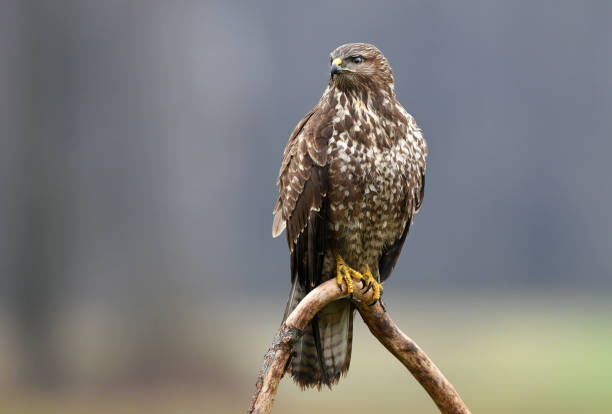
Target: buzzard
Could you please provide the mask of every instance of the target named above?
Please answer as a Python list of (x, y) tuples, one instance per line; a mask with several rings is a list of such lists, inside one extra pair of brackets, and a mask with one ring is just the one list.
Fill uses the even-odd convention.
[[(340, 288), (344, 279), (351, 294), (355, 288), (373, 289), (375, 303), (382, 293), (382, 282), (388, 278), (397, 261), (414, 215), (419, 209), (423, 200), (427, 147), (421, 132), (414, 119), (396, 99), (393, 74), (388, 61), (374, 45), (363, 43), (352, 43), (340, 46), (330, 54), (330, 80), (319, 102), (297, 125), (290, 137), (283, 155), (278, 180), (280, 195), (274, 208), (273, 237), (280, 235), (285, 229), (289, 248), (292, 286), (285, 314), (285, 319), (307, 292), (325, 281), (335, 277)], [(294, 356), (286, 368), (301, 387), (332, 386), (348, 370), (351, 354), (354, 307), (349, 299), (332, 302), (317, 314), (294, 349)], [(361, 282), (362, 286), (352, 284), (352, 277)]]

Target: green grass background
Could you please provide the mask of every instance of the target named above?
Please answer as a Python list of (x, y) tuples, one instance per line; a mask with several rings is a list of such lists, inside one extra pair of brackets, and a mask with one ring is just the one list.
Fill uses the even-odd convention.
[[(450, 380), (474, 413), (612, 413), (612, 306), (607, 300), (583, 296), (577, 299), (569, 293), (540, 295), (514, 294), (501, 297), (486, 293), (452, 296), (413, 293), (404, 297), (396, 292), (387, 292), (387, 307), (396, 323), (424, 349)], [(233, 413), (245, 411), (254, 388), (253, 384), (263, 356), (279, 324), (282, 311), (278, 298), (259, 298), (215, 305), (198, 314), (198, 321), (184, 321), (187, 327), (200, 326), (190, 357), (199, 374), (189, 381), (180, 375), (179, 379), (138, 386), (128, 381), (125, 385), (75, 387), (57, 392), (42, 393), (12, 388), (0, 401), (0, 413)], [(331, 391), (300, 390), (288, 377), (282, 380), (273, 409), (274, 413), (436, 413), (437, 409), (424, 391), (412, 377), (372, 336), (357, 314), (352, 362), (348, 375)]]

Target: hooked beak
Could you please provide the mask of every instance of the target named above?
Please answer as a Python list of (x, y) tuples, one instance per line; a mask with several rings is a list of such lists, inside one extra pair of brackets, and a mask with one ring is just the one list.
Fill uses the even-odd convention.
[(343, 62), (341, 58), (334, 58), (332, 62), (330, 71), (332, 76), (343, 73), (344, 72), (355, 72), (355, 70), (344, 67), (343, 66)]
[(331, 68), (331, 75), (333, 76), (337, 74), (342, 72), (343, 68), (342, 67), (342, 59), (338, 58), (336, 58), (332, 61)]

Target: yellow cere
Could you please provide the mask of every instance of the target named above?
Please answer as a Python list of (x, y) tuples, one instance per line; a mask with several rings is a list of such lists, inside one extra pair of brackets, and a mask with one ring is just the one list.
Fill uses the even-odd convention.
[(334, 64), (338, 66), (342, 66), (342, 59), (340, 58), (335, 58), (332, 62), (332, 64)]

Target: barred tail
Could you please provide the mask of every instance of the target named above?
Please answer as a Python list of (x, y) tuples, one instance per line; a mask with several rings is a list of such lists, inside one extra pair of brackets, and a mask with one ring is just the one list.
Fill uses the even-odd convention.
[[(354, 308), (349, 300), (338, 300), (328, 305), (319, 312), (305, 330), (304, 334), (294, 347), (295, 356), (287, 368), (296, 383), (303, 387), (316, 387), (320, 389), (322, 385), (330, 386), (338, 382), (341, 375), (346, 373), (349, 367), (351, 355)], [(306, 294), (296, 279), (293, 285), (285, 313), (284, 320)]]

